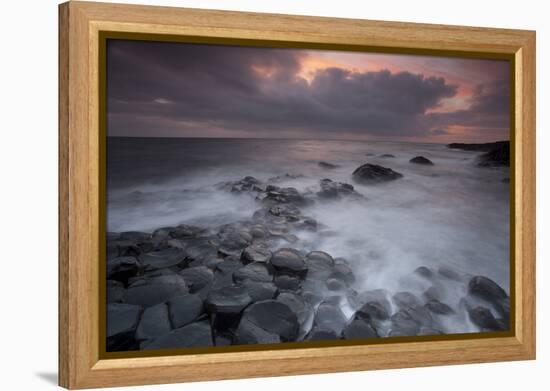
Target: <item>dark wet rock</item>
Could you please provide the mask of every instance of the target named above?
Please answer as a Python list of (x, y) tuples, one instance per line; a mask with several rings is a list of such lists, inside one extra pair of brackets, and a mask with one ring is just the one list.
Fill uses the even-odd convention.
[(390, 315), (385, 304), (382, 302), (373, 300), (366, 303), (356, 312), (355, 317), (361, 319), (384, 320), (389, 319)]
[(299, 208), (292, 204), (282, 204), (273, 206), (269, 209), (269, 213), (273, 216), (284, 218), (284, 222), (295, 222), (300, 220), (301, 216), (301, 212)]
[(360, 294), (354, 293), (349, 294), (347, 298), (350, 305), (353, 309), (357, 310), (369, 302), (376, 302), (380, 304), (389, 315), (392, 309), (391, 303), (388, 298), (389, 294), (386, 290), (382, 289), (376, 289), (358, 293)]
[(199, 347), (206, 347), (213, 346), (212, 333), (211, 327), (208, 321), (199, 321), (173, 330), (169, 333), (157, 338), (143, 346), (144, 350), (163, 349), (186, 348)]
[(354, 187), (350, 184), (340, 182), (336, 182), (329, 179), (322, 179), (320, 182), (320, 191), (316, 193), (318, 197), (324, 199), (335, 199), (347, 197), (353, 197), (357, 199), (362, 198), (362, 195), (355, 191)]
[(161, 336), (170, 332), (172, 328), (171, 325), (168, 313), (168, 308), (165, 303), (161, 303), (150, 307), (144, 310), (140, 321), (136, 331), (135, 338), (138, 340), (151, 340)]
[(333, 330), (323, 329), (317, 328), (319, 327), (314, 327), (308, 334), (305, 339), (311, 341), (322, 341), (335, 340), (340, 339), (340, 334)]
[(352, 177), (356, 182), (363, 184), (371, 184), (395, 180), (403, 177), (403, 175), (388, 168), (383, 167), (378, 165), (368, 163), (359, 167), (353, 172)]
[(175, 227), (163, 227), (158, 229), (157, 229), (153, 232), (152, 236), (152, 240), (157, 243), (164, 240), (171, 238), (171, 232), (175, 230)]
[(255, 324), (247, 319), (242, 319), (235, 333), (234, 344), (240, 345), (255, 344), (273, 344), (282, 342), (280, 336), (274, 333), (270, 332)]
[(112, 280), (107, 280), (106, 285), (106, 291), (107, 303), (124, 303), (126, 299), (126, 291), (123, 284), (121, 282)]
[(115, 303), (107, 305), (107, 314), (106, 318), (107, 322), (107, 351), (130, 350), (136, 350), (139, 346), (135, 338), (135, 332), (139, 322), (143, 309), (137, 305)]
[(476, 276), (471, 278), (468, 284), (468, 292), (472, 295), (480, 298), (492, 303), (502, 299), (506, 299), (508, 296), (504, 290), (496, 283), (492, 280), (486, 277), (482, 276)]
[(345, 282), (339, 279), (333, 278), (328, 278), (326, 281), (326, 287), (331, 291), (339, 291), (343, 290), (347, 288), (347, 286)]
[(499, 331), (504, 329), (502, 323), (498, 322), (490, 310), (484, 307), (479, 306), (472, 308), (468, 308), (468, 313), (471, 321), (482, 330), (495, 331)]
[(329, 278), (334, 278), (342, 281), (346, 284), (349, 285), (355, 282), (355, 277), (353, 272), (351, 268), (347, 264), (343, 263), (336, 263), (333, 268)]
[(120, 233), (120, 240), (124, 240), (131, 241), (137, 243), (145, 242), (150, 241), (152, 237), (150, 233), (133, 231), (127, 231), (129, 232), (124, 232)]
[(250, 297), (253, 302), (266, 300), (273, 299), (277, 295), (278, 289), (276, 285), (272, 282), (260, 282), (248, 280), (245, 280), (240, 284), (245, 287)]
[(233, 341), (233, 336), (227, 333), (228, 334), (222, 333), (215, 333), (213, 337), (215, 347), (216, 346), (228, 346), (232, 345)]
[(297, 206), (305, 206), (311, 203), (304, 195), (300, 194), (297, 189), (293, 188), (294, 187), (281, 188), (274, 186), (268, 186), (264, 197), (261, 201), (268, 204), (291, 203)]
[(487, 152), (499, 147), (506, 145), (509, 145), (509, 141), (497, 141), (499, 142), (483, 143), (452, 143), (447, 145), (448, 148), (453, 149), (459, 149), (469, 151), (476, 151)]
[(450, 306), (435, 299), (432, 299), (425, 304), (425, 307), (432, 312), (439, 315), (447, 315), (455, 313), (455, 312)]
[(341, 310), (339, 305), (326, 302), (322, 302), (317, 308), (315, 314), (313, 326), (316, 328), (323, 330), (330, 330), (334, 331), (338, 336), (345, 326), (347, 321), (345, 316)]
[(341, 166), (334, 164), (322, 161), (321, 161), (318, 163), (319, 167), (320, 167), (324, 169), (333, 169), (338, 168)]
[(359, 339), (374, 338), (378, 338), (379, 336), (375, 328), (371, 324), (368, 320), (360, 318), (355, 318), (343, 329), (342, 335), (344, 339)]
[(236, 259), (226, 258), (221, 262), (216, 265), (215, 269), (224, 275), (231, 274), (242, 267), (244, 265), (241, 261)]
[(449, 267), (445, 266), (442, 266), (438, 268), (438, 274), (443, 277), (454, 281), (463, 281), (464, 277), (464, 275)]
[(269, 282), (273, 281), (273, 277), (266, 263), (254, 262), (240, 268), (233, 272), (233, 279), (235, 283), (239, 283), (245, 280), (260, 282)]
[(270, 263), (278, 274), (282, 274), (295, 275), (304, 278), (308, 271), (308, 267), (305, 262), (301, 254), (297, 250), (289, 248), (284, 248), (274, 252), (272, 257)]
[(220, 232), (219, 234), (221, 241), (217, 251), (225, 255), (232, 255), (240, 257), (243, 250), (251, 244), (253, 239), (251, 234), (247, 230), (241, 229), (242, 230), (229, 228), (227, 231)]
[(325, 252), (321, 251), (312, 251), (306, 255), (305, 260), (308, 270), (308, 278), (325, 280), (324, 279), (328, 278), (332, 274), (335, 264), (334, 259), (330, 255)]
[(192, 266), (199, 266), (208, 262), (214, 259), (218, 258), (218, 252), (217, 247), (212, 244), (211, 241), (205, 238), (192, 238), (186, 242), (185, 253), (186, 256), (192, 264)]
[(163, 275), (134, 282), (128, 288), (126, 294), (126, 301), (130, 304), (136, 304), (147, 307), (167, 301), (173, 297), (188, 293), (188, 289), (186, 284), (184, 278), (176, 274), (177, 275)]
[(510, 301), (508, 297), (503, 299), (497, 300), (492, 303), (494, 307), (498, 314), (508, 322), (509, 322), (510, 312)]
[(300, 289), (301, 285), (301, 280), (299, 277), (287, 275), (282, 274), (275, 276), (274, 282), (278, 289), (285, 291), (296, 291)]
[(419, 299), (413, 294), (409, 292), (399, 292), (395, 294), (394, 294), (392, 298), (397, 307), (402, 308), (419, 306), (421, 303)]
[(137, 258), (130, 256), (122, 256), (107, 261), (107, 278), (112, 280), (116, 280), (126, 284), (129, 279), (136, 276), (140, 273), (142, 269), (142, 265)]
[(313, 307), (299, 295), (295, 293), (289, 292), (282, 292), (277, 296), (277, 300), (285, 304), (296, 314), (298, 322), (302, 326), (312, 317), (313, 313)]
[(297, 229), (307, 230), (308, 231), (315, 232), (317, 231), (319, 227), (319, 223), (315, 219), (308, 217), (306, 217), (302, 216), (301, 220), (297, 222), (294, 226)]
[(264, 239), (269, 237), (269, 233), (268, 229), (264, 226), (260, 224), (252, 225), (249, 229), (250, 234), (252, 235), (253, 239)]
[(391, 323), (390, 336), (413, 336), (417, 335), (420, 329), (420, 325), (418, 323), (411, 315), (408, 311), (401, 309), (391, 317)]
[(430, 286), (423, 294), (424, 298), (428, 300), (428, 301), (433, 300), (442, 300), (444, 299), (446, 295), (444, 287), (440, 284)]
[(385, 158), (395, 158), (395, 155), (391, 154), (382, 154), (378, 157)]
[(255, 262), (260, 262), (267, 263), (271, 258), (272, 254), (268, 247), (264, 245), (258, 244), (254, 244), (247, 247), (243, 250), (241, 255), (241, 259), (245, 264)]
[(510, 146), (509, 142), (504, 142), (497, 145), (493, 148), (487, 152), (478, 157), (478, 167), (502, 167), (500, 166), (509, 167), (510, 165)]
[(200, 315), (204, 313), (203, 301), (197, 294), (186, 294), (188, 295), (183, 295), (172, 298), (168, 303), (169, 315), (174, 328), (178, 328), (193, 322), (198, 319)]
[(204, 233), (204, 229), (195, 226), (182, 224), (176, 227), (170, 231), (170, 235), (172, 238), (179, 239), (186, 239), (194, 237), (203, 233)]
[(139, 256), (139, 260), (147, 270), (153, 270), (173, 267), (174, 266), (183, 266), (186, 254), (183, 250), (175, 248), (169, 248), (158, 251), (150, 252)]
[[(298, 337), (299, 326), (296, 314), (291, 309), (288, 305), (276, 300), (265, 300), (251, 305), (244, 311), (238, 328), (236, 334), (237, 343), (253, 343), (252, 340), (264, 340), (268, 334), (270, 340), (275, 335), (282, 341), (293, 341)], [(271, 343), (269, 342), (258, 342), (261, 343)]]
[(205, 266), (197, 266), (195, 267), (187, 268), (178, 273), (184, 278), (190, 293), (195, 293), (200, 291), (204, 288), (208, 286), (212, 283), (214, 275), (211, 269)]
[(252, 300), (245, 286), (232, 285), (230, 286), (225, 286), (218, 289), (213, 289), (209, 294), (205, 302), (206, 309), (212, 313), (238, 314), (246, 307), (250, 304)]
[(409, 160), (410, 164), (411, 163), (423, 165), (433, 165), (433, 162), (430, 160), (422, 156), (417, 156)]
[(231, 182), (232, 181), (222, 183), (218, 185), (218, 189), (219, 188), (223, 190), (235, 193), (240, 193), (244, 192), (257, 191), (261, 189), (262, 183), (261, 181), (251, 176), (247, 176), (240, 180)]
[(433, 278), (434, 274), (434, 273), (430, 268), (423, 266), (421, 266), (416, 269), (415, 269), (414, 273), (419, 276), (429, 279)]

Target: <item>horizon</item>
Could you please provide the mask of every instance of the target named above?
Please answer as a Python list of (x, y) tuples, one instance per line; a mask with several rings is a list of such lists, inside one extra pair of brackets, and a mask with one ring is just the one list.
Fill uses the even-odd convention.
[(506, 60), (498, 60), (323, 50), (270, 48), (109, 39), (107, 43), (107, 132), (109, 136), (130, 137), (198, 138), (317, 139), (368, 141), (420, 142), (446, 144), (454, 142), (481, 143), (510, 139), (510, 63)]

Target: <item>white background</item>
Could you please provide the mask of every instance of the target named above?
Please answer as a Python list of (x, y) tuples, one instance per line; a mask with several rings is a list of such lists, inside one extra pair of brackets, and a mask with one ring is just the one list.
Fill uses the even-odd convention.
[[(1, 363), (0, 388), (6, 390), (38, 390), (56, 388), (57, 360), (57, 1), (52, 0), (2, 1), (0, 77), (0, 132), (1, 185), (0, 192), (0, 301), (0, 357)], [(537, 298), (538, 360), (534, 361), (320, 375), (147, 387), (140, 389), (207, 391), (221, 388), (225, 391), (314, 389), (365, 390), (493, 390), (542, 389), (548, 386), (550, 366), (548, 335), (549, 306), (548, 299), (550, 280), (548, 263), (550, 259), (548, 199), (550, 195), (550, 143), (548, 130), (549, 80), (549, 23), (544, 1), (476, 1), (406, 0), (371, 1), (346, 0), (330, 1), (311, 0), (151, 1), (133, 1), (134, 3), (296, 14), (527, 29), (537, 30), (537, 99), (538, 103), (537, 128), (537, 183), (538, 279)]]

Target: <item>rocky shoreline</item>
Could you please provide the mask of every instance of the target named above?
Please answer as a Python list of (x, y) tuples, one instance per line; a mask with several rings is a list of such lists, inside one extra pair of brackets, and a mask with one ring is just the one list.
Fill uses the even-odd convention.
[[(303, 231), (327, 235), (324, 225), (306, 213), (312, 204), (350, 200), (368, 205), (369, 200), (350, 184), (322, 178), (316, 190), (301, 192), (294, 188), (278, 186), (286, 179), (298, 177), (288, 174), (263, 181), (250, 176), (237, 181), (220, 183), (216, 187), (218, 191), (229, 192), (239, 197), (254, 197), (258, 206), (249, 219), (212, 228), (183, 225), (159, 228), (152, 233), (140, 232), (107, 233), (107, 351), (117, 351), (275, 343), (285, 342), (447, 334), (446, 317), (463, 317), (479, 331), (499, 331), (509, 329), (509, 298), (503, 289), (487, 277), (468, 275), (446, 267), (435, 269), (420, 265), (409, 276), (431, 286), (420, 296), (407, 291), (391, 292), (383, 289), (361, 290), (351, 262), (319, 250), (305, 251), (296, 234)], [(351, 173), (352, 180), (361, 184), (373, 185), (400, 179), (403, 175), (388, 168), (372, 164), (364, 164)], [(446, 299), (454, 292), (450, 287), (459, 287), (464, 294), (458, 305), (450, 306)], [(416, 157), (410, 162), (427, 165), (434, 164), (423, 157)], [(320, 161), (319, 165), (329, 171), (339, 166)]]

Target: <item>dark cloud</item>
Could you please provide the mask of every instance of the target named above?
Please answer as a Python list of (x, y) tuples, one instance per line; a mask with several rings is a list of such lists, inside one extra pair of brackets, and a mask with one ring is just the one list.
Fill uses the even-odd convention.
[(470, 103), (470, 109), (447, 113), (432, 112), (440, 106), (442, 100), (456, 96), (458, 85), (449, 84), (443, 77), (429, 77), (408, 72), (392, 73), (386, 70), (360, 73), (340, 68), (328, 68), (317, 71), (308, 82), (300, 76), (301, 60), (308, 53), (300, 50), (239, 47), (113, 40), (108, 43), (107, 81), (108, 91), (108, 131), (110, 135), (143, 136), (185, 136), (220, 137), (226, 135), (245, 137), (352, 137), (374, 136), (389, 137), (421, 137), (446, 134), (448, 126), (473, 126), (507, 128), (509, 92), (507, 83), (479, 86)]

